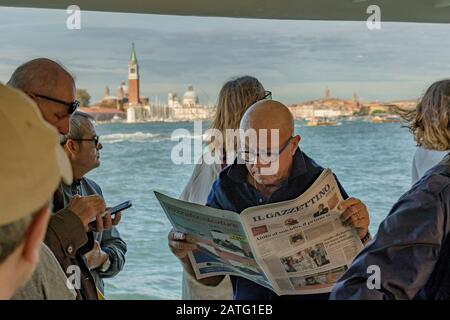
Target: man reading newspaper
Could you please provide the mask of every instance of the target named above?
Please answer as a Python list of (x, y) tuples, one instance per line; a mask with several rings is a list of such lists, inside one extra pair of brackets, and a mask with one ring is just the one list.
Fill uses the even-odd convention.
[[(288, 108), (279, 102), (271, 100), (265, 100), (256, 103), (246, 111), (242, 119), (240, 129), (244, 131), (252, 129), (258, 132), (264, 130), (268, 132), (278, 129), (278, 141), (270, 141), (272, 136), (268, 134), (264, 145), (261, 139), (255, 144), (245, 142), (245, 147), (234, 163), (223, 170), (213, 185), (206, 205), (215, 208), (233, 211), (239, 213), (250, 207), (272, 203), (276, 203), (293, 199), (304, 193), (316, 180), (324, 170), (298, 148), (301, 137), (294, 134), (294, 119)], [(342, 211), (341, 219), (345, 225), (355, 228), (359, 237), (363, 243), (370, 239), (370, 235), (368, 231), (369, 217), (366, 207), (360, 200), (349, 197), (338, 181), (337, 182), (342, 196), (345, 200), (338, 204), (338, 209)], [(245, 278), (231, 275), (234, 294), (234, 300), (291, 298), (304, 300), (317, 299), (328, 299), (329, 293), (278, 296), (271, 290)], [(187, 271), (194, 276), (194, 272), (188, 256), (191, 251), (197, 249), (197, 245), (186, 240), (186, 235), (172, 230), (169, 234), (169, 246), (174, 254), (178, 257)], [(298, 263), (308, 264), (312, 267), (319, 267), (328, 262), (322, 246), (317, 245), (302, 253)], [(214, 276), (199, 280), (203, 285), (214, 286), (222, 282), (223, 276)], [(284, 262), (287, 273), (293, 268), (287, 256)], [(310, 285), (314, 285), (315, 279), (311, 277), (304, 280)]]

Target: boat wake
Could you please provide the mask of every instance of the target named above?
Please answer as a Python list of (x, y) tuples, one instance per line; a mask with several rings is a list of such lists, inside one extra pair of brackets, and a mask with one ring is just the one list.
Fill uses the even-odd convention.
[(200, 135), (200, 134), (195, 135), (185, 134), (176, 134), (171, 137), (168, 138), (168, 140), (177, 141), (184, 139), (199, 140), (206, 141), (209, 137), (209, 135), (205, 134)]
[(205, 134), (201, 135), (181, 134), (174, 134), (173, 136), (163, 135), (156, 133), (146, 133), (138, 131), (140, 132), (128, 133), (117, 133), (105, 135), (100, 137), (100, 141), (104, 144), (110, 144), (129, 141), (130, 142), (155, 142), (153, 143), (164, 141), (179, 141), (183, 139), (194, 140), (199, 140), (206, 141), (209, 136)]
[(162, 136), (160, 134), (154, 133), (135, 132), (133, 133), (117, 133), (105, 135), (100, 137), (100, 141), (104, 144), (109, 144), (127, 141), (136, 142), (157, 142), (162, 140)]

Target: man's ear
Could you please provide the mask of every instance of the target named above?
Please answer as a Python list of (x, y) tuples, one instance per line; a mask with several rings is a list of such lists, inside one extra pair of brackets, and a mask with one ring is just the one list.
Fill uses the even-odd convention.
[(299, 135), (295, 135), (292, 139), (294, 143), (294, 147), (292, 151), (292, 155), (294, 155), (301, 140), (301, 136)]
[(35, 215), (32, 222), (28, 228), (25, 241), (25, 244), (22, 255), (23, 259), (31, 263), (37, 263), (39, 257), (39, 253), (46, 233), (50, 215), (49, 209), (47, 205), (40, 209)]
[(76, 153), (78, 147), (74, 140), (68, 139), (65, 144), (64, 148), (68, 151), (70, 155), (74, 155), (72, 154)]

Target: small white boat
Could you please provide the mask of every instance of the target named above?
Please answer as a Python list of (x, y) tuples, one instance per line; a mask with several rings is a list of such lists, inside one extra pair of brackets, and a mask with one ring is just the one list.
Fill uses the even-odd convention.
[(119, 123), (124, 121), (124, 119), (123, 119), (118, 115), (116, 113), (116, 116), (115, 114), (111, 120), (112, 123)]

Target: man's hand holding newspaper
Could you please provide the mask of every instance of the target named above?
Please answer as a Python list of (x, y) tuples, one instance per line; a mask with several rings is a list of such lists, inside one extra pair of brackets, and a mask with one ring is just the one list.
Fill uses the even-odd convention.
[(357, 229), (358, 235), (361, 239), (365, 237), (368, 233), (368, 228), (370, 224), (370, 220), (368, 211), (366, 206), (361, 200), (351, 197), (339, 203), (338, 208), (340, 210), (345, 210), (341, 215), (341, 219), (344, 225)]
[[(178, 232), (172, 229), (168, 235), (168, 244), (170, 249), (175, 256), (179, 259), (182, 264), (184, 269), (193, 277), (196, 278), (195, 272), (190, 261), (189, 256), (194, 250), (199, 249), (195, 243), (189, 242), (188, 236), (184, 233)], [(209, 278), (198, 279), (198, 281), (205, 285), (214, 286), (218, 285), (222, 280), (224, 276), (214, 276)]]

